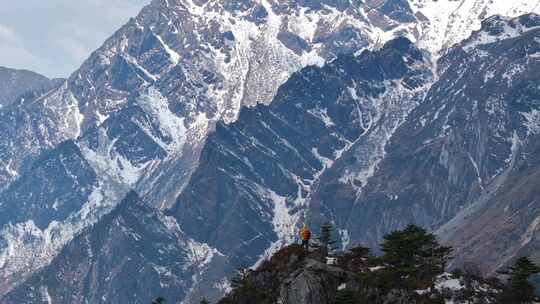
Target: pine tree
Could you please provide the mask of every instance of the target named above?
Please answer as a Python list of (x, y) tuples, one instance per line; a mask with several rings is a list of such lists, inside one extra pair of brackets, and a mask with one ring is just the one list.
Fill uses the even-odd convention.
[(152, 304), (165, 304), (166, 302), (165, 298), (161, 297), (157, 297), (156, 299), (152, 301)]
[(528, 303), (535, 300), (535, 288), (529, 281), (532, 275), (540, 273), (540, 267), (536, 265), (527, 257), (521, 257), (516, 261), (515, 265), (510, 267), (506, 270), (499, 272), (502, 274), (508, 275), (509, 277), (507, 285), (502, 295), (502, 301), (506, 303)]
[(241, 289), (249, 287), (249, 276), (250, 272), (251, 272), (249, 268), (241, 267), (236, 270), (236, 274), (231, 280), (231, 287), (234, 289)]
[(345, 289), (343, 290), (339, 290), (336, 295), (334, 300), (334, 304), (354, 304), (358, 303), (357, 299), (357, 296), (355, 292), (350, 290)]
[(210, 302), (205, 298), (203, 298), (200, 302), (200, 304), (210, 304)]
[(321, 257), (324, 261), (328, 255), (328, 253), (336, 249), (335, 245), (337, 242), (333, 237), (333, 231), (334, 229), (332, 224), (330, 223), (324, 223), (321, 227), (321, 232), (319, 237), (318, 240), (320, 247), (321, 253)]
[(370, 257), (371, 251), (371, 249), (367, 247), (359, 246), (357, 246), (352, 248), (348, 251), (350, 252), (356, 256), (359, 257), (367, 258)]
[(231, 286), (233, 289), (232, 293), (224, 299), (222, 299), (226, 302), (219, 302), (222, 303), (263, 303), (267, 298), (267, 294), (268, 290), (258, 288), (256, 283), (252, 277), (253, 273), (251, 269), (242, 267), (242, 268), (237, 269), (236, 274), (231, 280)]
[(406, 287), (413, 287), (410, 285), (416, 285), (420, 280), (432, 282), (437, 272), (435, 269), (435, 251), (447, 252), (448, 250), (442, 251), (437, 243), (435, 235), (429, 233), (424, 229), (415, 225), (410, 225), (401, 231), (395, 231), (385, 236), (381, 248), (384, 253), (382, 260), (387, 266), (387, 271), (392, 279)]
[(434, 257), (436, 260), (435, 262), (439, 269), (438, 269), (440, 273), (442, 273), (446, 272), (446, 270), (448, 262), (452, 257), (454, 250), (452, 247), (446, 246), (441, 246), (434, 249)]

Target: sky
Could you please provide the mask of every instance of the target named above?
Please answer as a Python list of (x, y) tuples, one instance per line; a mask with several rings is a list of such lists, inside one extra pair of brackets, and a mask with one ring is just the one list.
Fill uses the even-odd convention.
[(51, 78), (62, 77), (67, 77), (76, 70), (91, 53), (100, 46), (103, 42), (132, 17), (136, 16), (142, 7), (151, 0), (0, 0), (0, 66), (19, 69), (27, 69), (44, 75)]

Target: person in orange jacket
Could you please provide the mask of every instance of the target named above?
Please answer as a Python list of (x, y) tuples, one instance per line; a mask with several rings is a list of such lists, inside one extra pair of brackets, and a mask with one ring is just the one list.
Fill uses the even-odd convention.
[(300, 235), (302, 242), (302, 246), (305, 248), (306, 252), (309, 251), (309, 242), (311, 237), (311, 233), (306, 224), (305, 223), (300, 231)]

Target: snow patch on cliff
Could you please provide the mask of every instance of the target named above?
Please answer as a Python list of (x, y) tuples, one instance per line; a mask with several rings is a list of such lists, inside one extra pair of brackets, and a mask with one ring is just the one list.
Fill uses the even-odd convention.
[[(159, 91), (153, 87), (150, 87), (144, 95), (140, 96), (137, 100), (138, 105), (140, 105), (142, 109), (152, 117), (154, 123), (159, 126), (161, 131), (171, 142), (165, 142), (160, 138), (154, 135), (152, 131), (146, 130), (146, 133), (159, 145), (168, 152), (175, 154), (181, 152), (182, 149), (186, 141), (186, 128), (184, 125), (185, 118), (176, 116), (169, 108), (169, 102), (167, 98), (163, 97)], [(143, 126), (139, 126), (144, 130), (147, 128)]]
[(495, 15), (499, 15), (513, 18), (531, 12), (540, 13), (540, 0), (519, 0), (515, 1), (501, 0), (441, 0), (437, 1), (427, 0), (409, 0), (413, 13), (425, 16), (427, 20), (422, 21), (418, 24), (417, 29), (419, 33), (419, 45), (434, 54), (439, 54), (439, 52), (454, 45), (464, 40), (470, 36), (473, 31), (478, 31), (481, 27), (481, 22), (487, 18)]
[(534, 109), (528, 112), (521, 112), (521, 114), (524, 118), (525, 120), (524, 124), (527, 130), (527, 136), (540, 134), (540, 110)]
[[(71, 214), (68, 218), (61, 222), (57, 221), (52, 221), (46, 229), (42, 230), (31, 219), (25, 222), (14, 224), (7, 224), (0, 232), (0, 238), (5, 245), (0, 248), (0, 269), (4, 274), (22, 273), (31, 273), (50, 263), (58, 254), (63, 246), (70, 241), (83, 229), (97, 222), (100, 217), (109, 212), (114, 208), (116, 202), (121, 198), (118, 193), (110, 189), (104, 188), (97, 186), (89, 197), (88, 200), (78, 212)], [(7, 277), (6, 280), (11, 280), (15, 278)]]
[(156, 37), (162, 45), (166, 52), (168, 54), (171, 61), (174, 65), (177, 65), (179, 63), (181, 56), (167, 44), (164, 41), (160, 35), (155, 34)]

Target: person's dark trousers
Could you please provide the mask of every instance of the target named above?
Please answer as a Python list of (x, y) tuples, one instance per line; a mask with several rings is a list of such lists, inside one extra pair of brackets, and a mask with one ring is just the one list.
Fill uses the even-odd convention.
[(305, 249), (306, 252), (310, 251), (309, 250), (309, 241), (307, 240), (302, 240), (302, 245)]

